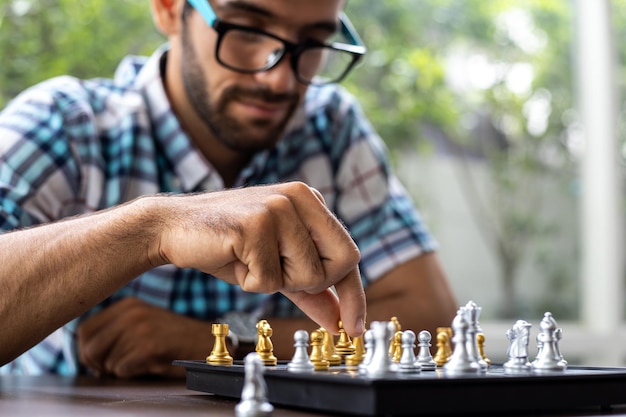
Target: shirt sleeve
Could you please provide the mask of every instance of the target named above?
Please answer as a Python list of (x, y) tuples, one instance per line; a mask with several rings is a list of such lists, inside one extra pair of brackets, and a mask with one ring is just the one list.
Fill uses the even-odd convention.
[(77, 186), (76, 181), (79, 175), (71, 143), (68, 139), (68, 131), (78, 125), (71, 120), (72, 110), (62, 106), (71, 106), (70, 102), (55, 94), (51, 88), (52, 82), (48, 82), (30, 89), (14, 100), (0, 115), (0, 230), (5, 231), (51, 221), (61, 216), (63, 208), (63, 202), (71, 200)]

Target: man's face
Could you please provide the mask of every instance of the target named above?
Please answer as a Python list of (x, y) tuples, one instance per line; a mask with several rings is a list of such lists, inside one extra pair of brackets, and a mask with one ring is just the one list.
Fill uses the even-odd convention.
[[(307, 86), (297, 81), (290, 63), (291, 56), (287, 54), (277, 66), (265, 72), (250, 74), (243, 74), (223, 67), (215, 58), (215, 47), (217, 40), (217, 32), (205, 24), (198, 12), (188, 14), (184, 25), (182, 39), (182, 72), (184, 88), (188, 98), (198, 115), (219, 141), (232, 150), (247, 154), (272, 147), (281, 137), (296, 108), (303, 98)], [(336, 24), (343, 0), (212, 0), (211, 5), (219, 19), (226, 22), (257, 28), (297, 43), (312, 39), (324, 41), (333, 33), (328, 27)]]

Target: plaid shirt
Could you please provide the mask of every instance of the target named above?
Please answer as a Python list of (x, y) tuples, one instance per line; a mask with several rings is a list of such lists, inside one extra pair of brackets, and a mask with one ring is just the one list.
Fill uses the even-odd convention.
[[(59, 77), (40, 84), (24, 92), (9, 104), (0, 115), (0, 228), (5, 231), (53, 221), (69, 216), (108, 208), (143, 195), (161, 192), (181, 193), (223, 189), (222, 179), (183, 131), (168, 102), (161, 80), (167, 49), (162, 47), (150, 58), (126, 57), (120, 65), (113, 79), (80, 80), (70, 77)], [(395, 266), (424, 252), (435, 250), (435, 245), (404, 189), (390, 171), (384, 145), (365, 118), (353, 97), (337, 85), (309, 89), (304, 103), (297, 112), (286, 133), (275, 148), (257, 154), (240, 174), (235, 187), (299, 180), (319, 189), (330, 207), (349, 229), (362, 253), (361, 271), (364, 284), (375, 280)], [(179, 269), (169, 265), (144, 273), (88, 313), (92, 314), (120, 299), (131, 296), (191, 317), (211, 321), (232, 310), (262, 310), (266, 316), (293, 316), (301, 313), (291, 302), (279, 294), (269, 295), (245, 293), (239, 288), (192, 269)], [(4, 372), (77, 374), (82, 371), (76, 360), (75, 328), (81, 318), (77, 318), (52, 334), (36, 346), (0, 370)]]

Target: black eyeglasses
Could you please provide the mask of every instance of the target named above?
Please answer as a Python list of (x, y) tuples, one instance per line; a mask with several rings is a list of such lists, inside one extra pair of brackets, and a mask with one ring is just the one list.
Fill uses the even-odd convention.
[(256, 28), (224, 22), (217, 17), (208, 0), (187, 0), (200, 14), (208, 25), (214, 29), (218, 35), (215, 51), (216, 59), (222, 66), (241, 73), (253, 73), (267, 71), (278, 65), (288, 53), (291, 57), (290, 62), (297, 80), (304, 84), (321, 85), (341, 81), (362, 57), (366, 52), (366, 48), (344, 12), (340, 16), (341, 34), (350, 43), (336, 42), (327, 43), (311, 40), (301, 43), (294, 43)]

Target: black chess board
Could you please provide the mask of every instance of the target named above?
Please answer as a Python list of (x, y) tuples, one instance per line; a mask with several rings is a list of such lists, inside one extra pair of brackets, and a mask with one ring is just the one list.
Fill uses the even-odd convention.
[[(440, 369), (413, 374), (394, 373), (383, 378), (371, 378), (357, 372), (355, 368), (333, 367), (328, 371), (318, 371), (307, 373), (297, 373), (286, 370), (286, 363), (275, 366), (266, 367), (264, 375), (267, 386), (267, 400), (276, 406), (292, 407), (333, 414), (372, 416), (390, 416), (504, 413), (570, 411), (591, 408), (604, 409), (614, 405), (626, 404), (626, 368), (568, 367), (566, 371), (520, 374), (506, 374), (500, 365), (492, 365), (487, 373), (449, 374)], [(186, 385), (188, 389), (239, 399), (243, 387), (244, 373), (243, 364), (237, 362), (232, 366), (216, 366), (207, 364), (203, 361), (191, 361), (177, 360), (174, 365), (186, 367)]]

